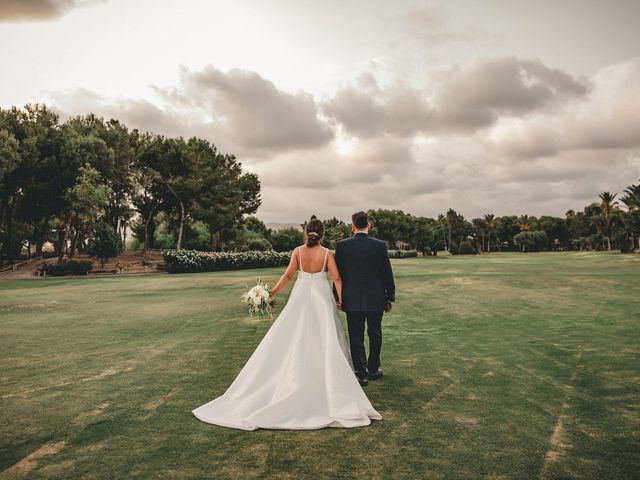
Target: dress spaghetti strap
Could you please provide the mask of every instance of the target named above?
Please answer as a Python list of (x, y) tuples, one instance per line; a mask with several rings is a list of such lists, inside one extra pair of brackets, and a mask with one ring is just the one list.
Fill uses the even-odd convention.
[(325, 271), (327, 260), (328, 251), (329, 249), (325, 247), (325, 254), (323, 264), (322, 270), (320, 271)]
[(299, 270), (303, 272), (304, 272), (303, 268), (302, 267), (302, 256), (301, 247), (297, 247), (299, 260)]

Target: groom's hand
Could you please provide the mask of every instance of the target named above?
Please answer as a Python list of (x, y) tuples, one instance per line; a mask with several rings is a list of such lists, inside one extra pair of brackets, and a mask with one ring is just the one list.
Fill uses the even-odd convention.
[(338, 310), (342, 311), (342, 306), (341, 302), (336, 302), (336, 306)]
[(387, 302), (387, 306), (385, 310), (386, 313), (390, 313), (392, 311), (393, 307), (393, 303), (389, 302)]

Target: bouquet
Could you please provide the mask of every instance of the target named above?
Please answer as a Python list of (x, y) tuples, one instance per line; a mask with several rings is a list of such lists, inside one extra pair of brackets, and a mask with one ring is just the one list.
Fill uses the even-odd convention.
[(263, 315), (266, 313), (272, 318), (272, 304), (269, 300), (271, 289), (269, 285), (257, 278), (257, 284), (241, 297), (243, 302), (247, 304), (250, 315), (257, 314)]

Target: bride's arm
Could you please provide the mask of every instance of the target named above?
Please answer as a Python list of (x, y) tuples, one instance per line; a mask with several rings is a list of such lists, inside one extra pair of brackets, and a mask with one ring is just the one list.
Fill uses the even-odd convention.
[(270, 300), (274, 298), (279, 291), (281, 291), (293, 276), (295, 271), (297, 270), (298, 262), (298, 249), (296, 248), (293, 252), (288, 266), (286, 270), (272, 290), (270, 296)]
[(342, 297), (342, 282), (333, 252), (329, 251), (328, 255), (327, 266), (330, 273), (331, 273), (338, 297), (337, 306), (341, 309)]

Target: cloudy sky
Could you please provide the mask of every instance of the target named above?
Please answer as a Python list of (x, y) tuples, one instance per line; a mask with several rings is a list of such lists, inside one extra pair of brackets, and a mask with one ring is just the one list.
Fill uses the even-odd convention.
[(267, 222), (294, 222), (312, 215), (348, 218), (357, 209), (398, 208), (414, 214), (435, 216), (451, 206), (469, 218), (491, 212), (499, 215), (527, 213), (561, 215), (595, 200), (600, 191), (620, 192), (640, 177), (640, 1), (634, 0), (450, 0), (439, 2), (368, 0), (227, 0), (0, 0), (0, 107), (44, 101), (65, 116), (92, 112), (119, 119), (130, 127), (176, 136), (202, 136), (240, 159), (246, 168), (261, 175), (264, 202), (257, 215)]

